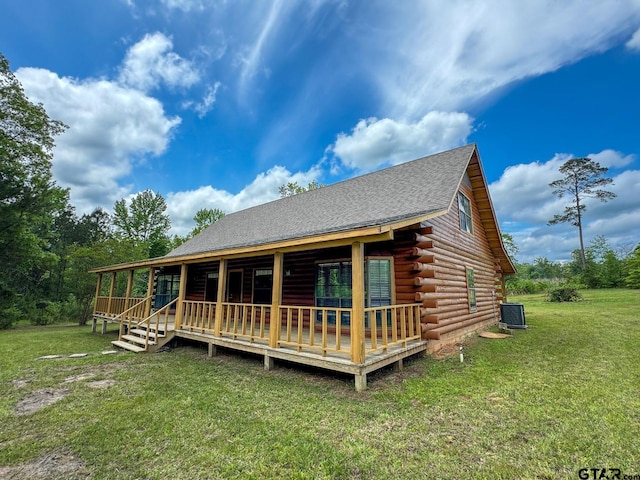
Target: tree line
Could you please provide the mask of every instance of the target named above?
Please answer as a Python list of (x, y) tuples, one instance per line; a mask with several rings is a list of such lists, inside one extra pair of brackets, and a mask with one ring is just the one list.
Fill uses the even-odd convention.
[[(161, 194), (146, 190), (129, 199), (118, 200), (113, 207), (113, 215), (99, 208), (88, 214), (78, 215), (69, 200), (69, 191), (56, 185), (51, 174), (54, 137), (66, 131), (67, 125), (50, 118), (42, 105), (32, 103), (26, 96), (20, 83), (11, 70), (8, 60), (0, 52), (0, 328), (6, 328), (24, 319), (40, 324), (51, 323), (60, 319), (78, 319), (82, 324), (89, 318), (96, 285), (96, 276), (88, 273), (91, 268), (162, 256), (225, 215), (220, 209), (200, 209), (194, 217), (195, 228), (186, 236), (168, 236), (171, 225), (165, 200)], [(146, 279), (137, 279), (134, 289), (146, 289)]]

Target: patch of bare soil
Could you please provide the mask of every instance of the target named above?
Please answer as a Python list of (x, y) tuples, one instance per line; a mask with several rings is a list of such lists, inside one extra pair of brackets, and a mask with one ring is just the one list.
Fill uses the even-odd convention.
[(29, 395), (21, 400), (16, 406), (13, 412), (18, 415), (29, 415), (64, 398), (72, 392), (70, 390), (49, 388), (33, 392)]
[(455, 344), (449, 344), (445, 345), (437, 351), (431, 354), (432, 357), (439, 360), (448, 358), (454, 355), (459, 354), (460, 346)]
[(82, 373), (84, 374), (73, 375), (64, 379), (63, 383), (69, 383), (81, 381), (93, 378), (95, 377), (95, 373)]
[(114, 380), (110, 379), (107, 379), (103, 380), (96, 381), (90, 382), (88, 382), (87, 385), (92, 388), (98, 389), (107, 388), (116, 385), (118, 382)]
[(22, 379), (16, 379), (12, 381), (14, 388), (19, 389), (23, 388), (28, 385), (29, 381), (30, 380)]
[(41, 479), (45, 480), (62, 479), (62, 478), (71, 480), (84, 479), (89, 477), (90, 473), (83, 462), (69, 454), (54, 452), (36, 460), (11, 467), (4, 467), (0, 466), (0, 478), (15, 480), (24, 480)]

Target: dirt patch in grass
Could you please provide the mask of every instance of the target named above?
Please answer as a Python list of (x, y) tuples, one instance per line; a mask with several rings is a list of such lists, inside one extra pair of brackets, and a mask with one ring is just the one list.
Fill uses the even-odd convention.
[(50, 405), (64, 398), (71, 393), (72, 390), (47, 388), (45, 389), (33, 392), (29, 395), (21, 400), (15, 407), (14, 412), (17, 415), (29, 415), (34, 413), (49, 405)]
[(94, 381), (92, 382), (88, 382), (87, 385), (92, 388), (99, 389), (106, 388), (117, 385), (118, 382), (114, 380), (109, 379), (105, 379), (105, 380)]
[(26, 387), (29, 383), (29, 380), (25, 379), (16, 379), (12, 381), (12, 384), (14, 388), (19, 389)]
[(71, 376), (66, 378), (63, 382), (64, 383), (71, 383), (85, 380), (93, 378), (96, 376), (94, 373), (85, 373)]
[(70, 479), (82, 479), (90, 477), (90, 473), (83, 462), (69, 454), (53, 452), (33, 461), (10, 467), (4, 467), (0, 466), (0, 478), (4, 478), (13, 480), (52, 479), (57, 479), (61, 478)]

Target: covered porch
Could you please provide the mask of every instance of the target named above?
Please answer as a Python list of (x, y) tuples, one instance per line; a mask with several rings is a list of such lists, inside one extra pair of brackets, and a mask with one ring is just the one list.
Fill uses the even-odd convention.
[[(421, 340), (420, 303), (397, 303), (392, 255), (385, 255), (386, 244), (347, 241), (305, 248), (296, 247), (270, 252), (202, 258), (167, 265), (160, 262), (148, 266), (146, 297), (134, 296), (131, 291), (139, 265), (123, 266), (118, 270), (98, 272), (94, 319), (120, 324), (118, 346), (126, 348), (125, 342), (133, 343), (138, 351), (153, 351), (170, 338), (181, 337), (209, 344), (209, 355), (215, 355), (217, 346), (263, 355), (266, 370), (273, 368), (275, 359), (284, 360), (354, 375), (357, 391), (366, 388), (366, 374), (390, 364), (402, 369), (402, 359), (426, 350), (426, 342)], [(124, 296), (116, 296), (117, 272), (127, 272), (127, 283)], [(103, 283), (104, 274), (111, 276), (108, 288)], [(388, 276), (379, 281), (380, 272)]]

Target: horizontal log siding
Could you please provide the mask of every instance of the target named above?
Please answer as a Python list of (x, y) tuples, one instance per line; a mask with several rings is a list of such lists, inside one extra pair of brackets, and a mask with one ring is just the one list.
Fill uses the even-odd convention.
[[(499, 317), (499, 305), (502, 295), (500, 272), (496, 272), (496, 262), (489, 243), (480, 211), (477, 206), (472, 189), (463, 182), (461, 190), (470, 200), (472, 211), (473, 235), (461, 230), (457, 200), (448, 214), (436, 218), (430, 221), (427, 228), (412, 232), (414, 243), (412, 251), (413, 301), (422, 302), (421, 330), (424, 339), (440, 339), (441, 335), (465, 331), (471, 326), (490, 321), (497, 321)], [(477, 308), (473, 311), (469, 309), (466, 273), (466, 267), (472, 268), (474, 272)], [(403, 284), (398, 290), (402, 289), (403, 299), (408, 294), (409, 286)], [(495, 290), (495, 298), (491, 295)], [(422, 236), (416, 237), (416, 232)]]

